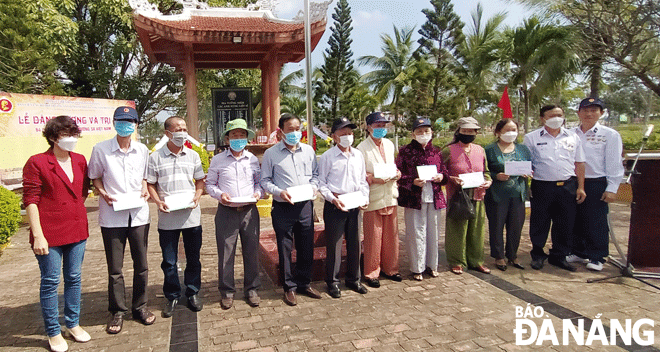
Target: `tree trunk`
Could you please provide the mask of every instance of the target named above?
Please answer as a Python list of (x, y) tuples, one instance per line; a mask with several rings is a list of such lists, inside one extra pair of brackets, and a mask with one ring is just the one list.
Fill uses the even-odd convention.
[(525, 133), (529, 133), (529, 104), (528, 89), (526, 79), (526, 77), (523, 77), (523, 88), (522, 88), (524, 104), (524, 125)]
[(595, 56), (591, 58), (590, 73), (590, 97), (598, 98), (600, 93), (600, 88), (599, 88), (601, 80), (602, 74), (602, 66), (603, 62), (602, 58)]

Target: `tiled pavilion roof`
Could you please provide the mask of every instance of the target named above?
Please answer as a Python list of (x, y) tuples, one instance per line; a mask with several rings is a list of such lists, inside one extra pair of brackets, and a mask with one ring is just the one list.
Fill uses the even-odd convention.
[[(136, 11), (134, 15), (134, 23), (141, 42), (146, 53), (152, 62), (164, 62), (178, 69), (182, 68), (186, 53), (192, 52), (195, 68), (258, 68), (264, 59), (276, 59), (281, 62), (298, 62), (304, 58), (304, 25), (302, 21), (283, 20), (275, 18), (270, 11), (265, 11), (242, 9), (213, 9), (188, 9), (179, 15), (163, 15)], [(312, 48), (316, 47), (324, 32), (327, 18), (323, 15), (311, 24)]]

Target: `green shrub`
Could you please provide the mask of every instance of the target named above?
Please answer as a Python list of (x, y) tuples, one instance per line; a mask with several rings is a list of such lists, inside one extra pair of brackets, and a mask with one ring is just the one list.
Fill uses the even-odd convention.
[(204, 172), (207, 173), (210, 165), (210, 161), (209, 152), (208, 152), (204, 149), (203, 145), (199, 144), (201, 145), (199, 146), (192, 145), (192, 150), (193, 150), (199, 154)]
[[(642, 125), (624, 125), (616, 128), (621, 135), (623, 143), (624, 150), (638, 150), (641, 146), (643, 135), (646, 130), (646, 126)], [(654, 129), (647, 142), (645, 149), (652, 150), (660, 150), (660, 129)]]
[(0, 187), (0, 245), (3, 245), (9, 242), (11, 236), (13, 236), (20, 226), (21, 221), (20, 208), (20, 197), (13, 192), (1, 186)]

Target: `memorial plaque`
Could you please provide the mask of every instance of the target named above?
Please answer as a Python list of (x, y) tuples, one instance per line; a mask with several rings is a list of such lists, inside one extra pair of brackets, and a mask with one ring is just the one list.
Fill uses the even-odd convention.
[(213, 122), (214, 139), (216, 146), (223, 146), (227, 144), (221, 137), (224, 132), (227, 122), (238, 118), (246, 120), (249, 127), (253, 129), (252, 102), (251, 88), (237, 87), (231, 88), (216, 88), (212, 89)]

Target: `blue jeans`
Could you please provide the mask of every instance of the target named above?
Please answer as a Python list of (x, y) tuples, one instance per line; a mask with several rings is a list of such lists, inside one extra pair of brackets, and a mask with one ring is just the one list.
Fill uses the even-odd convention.
[(184, 283), (186, 287), (185, 295), (188, 297), (195, 295), (199, 292), (201, 285), (201, 273), (200, 252), (202, 241), (202, 226), (187, 228), (179, 230), (168, 230), (158, 229), (159, 235), (159, 240), (162, 252), (163, 260), (161, 265), (164, 275), (164, 284), (163, 286), (164, 296), (169, 300), (179, 299), (181, 295), (181, 289), (178, 275), (177, 264), (177, 260), (179, 237), (182, 236), (185, 251), (186, 261), (186, 267), (184, 273)]
[(49, 247), (47, 255), (36, 255), (41, 273), (40, 300), (46, 333), (50, 337), (60, 334), (58, 295), (57, 291), (60, 280), (60, 272), (63, 271), (64, 281), (64, 297), (65, 305), (64, 314), (66, 328), (72, 328), (79, 325), (81, 293), (81, 270), (86, 244), (86, 239), (80, 242), (54, 247)]

